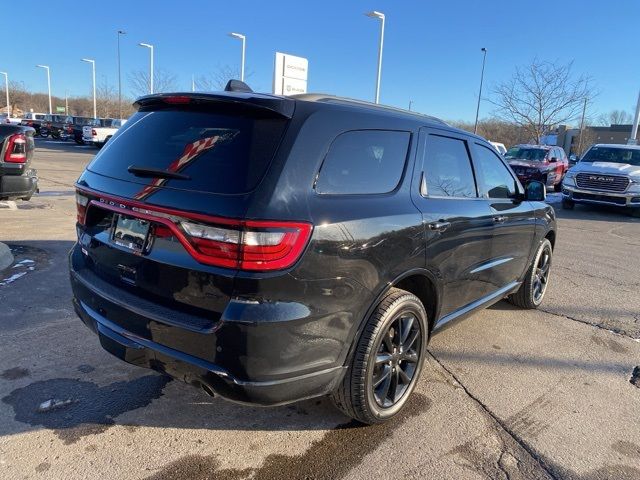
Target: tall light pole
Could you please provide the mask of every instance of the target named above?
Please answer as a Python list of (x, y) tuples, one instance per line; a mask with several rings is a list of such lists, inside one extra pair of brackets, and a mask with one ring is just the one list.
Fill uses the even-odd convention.
[(92, 67), (93, 92), (93, 105), (94, 119), (97, 118), (97, 114), (96, 93), (96, 80), (95, 65), (95, 61), (96, 60), (83, 58), (82, 61), (84, 62), (91, 63)]
[(149, 48), (150, 50), (150, 93), (153, 94), (154, 92), (154, 46), (150, 44), (146, 43), (139, 43), (139, 46)]
[(233, 32), (228, 34), (230, 37), (239, 39), (242, 41), (241, 62), (241, 69), (240, 80), (244, 82), (245, 60), (246, 37), (246, 36), (242, 34)]
[(478, 133), (477, 132), (478, 121), (479, 115), (479, 111), (481, 99), (483, 85), (483, 81), (487, 49), (483, 47), (481, 50), (483, 53), (483, 57), (481, 73), (480, 82), (480, 87), (478, 97), (476, 114), (475, 121), (474, 130), (474, 134)]
[(50, 70), (49, 66), (43, 65), (36, 65), (36, 67), (45, 69), (47, 73), (48, 94), (49, 110), (49, 114), (52, 114), (52, 110), (51, 91), (50, 74)]
[(7, 114), (7, 118), (11, 117), (10, 116), (10, 111), (9, 92), (8, 73), (6, 72), (0, 72), (0, 74), (5, 76), (5, 84), (6, 94)]
[(122, 119), (122, 99), (121, 78), (121, 72), (120, 49), (120, 36), (126, 34), (126, 32), (122, 30), (117, 30), (117, 51), (118, 73), (118, 98), (119, 118)]
[(628, 144), (636, 145), (638, 144), (637, 139), (638, 129), (640, 121), (640, 93), (639, 93), (635, 116), (633, 125), (631, 135), (628, 141)]
[(385, 16), (383, 13), (376, 11), (372, 11), (365, 14), (367, 16), (371, 18), (376, 18), (381, 20), (381, 26), (379, 42), (378, 56), (377, 77), (376, 81), (375, 104), (379, 103), (380, 86), (381, 78), (382, 60), (384, 37), (385, 20)]

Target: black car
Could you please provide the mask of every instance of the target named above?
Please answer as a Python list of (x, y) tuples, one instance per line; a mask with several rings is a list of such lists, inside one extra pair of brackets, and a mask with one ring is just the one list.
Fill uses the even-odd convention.
[(33, 128), (20, 125), (10, 125), (0, 124), (0, 200), (11, 200), (18, 199), (29, 200), (37, 190), (37, 173), (35, 169), (30, 168), (34, 150), (34, 135), (35, 131)]
[(317, 95), (282, 97), (249, 92), (157, 94), (137, 99), (135, 115), (118, 131), (77, 180), (77, 242), (69, 256), (75, 311), (110, 353), (130, 363), (163, 372), (212, 394), (241, 403), (276, 405), (328, 394), (345, 413), (367, 424), (386, 420), (401, 410), (417, 381), (432, 332), (506, 297), (524, 308), (537, 308), (545, 294), (556, 233), (555, 211), (545, 203), (542, 183), (532, 181), (525, 190), (505, 162), (485, 140), (430, 117), (357, 101)]
[(92, 125), (94, 121), (99, 120), (92, 117), (68, 116), (65, 120), (61, 137), (66, 139), (68, 138), (74, 140), (76, 144), (82, 145), (85, 143), (83, 139), (83, 127), (87, 125)]
[(39, 135), (46, 138), (50, 136), (54, 139), (60, 139), (63, 134), (65, 130), (65, 126), (67, 119), (68, 115), (58, 114), (47, 114), (42, 121), (40, 127)]
[(26, 126), (34, 128), (36, 137), (40, 135), (40, 127), (46, 116), (46, 114), (39, 113), (27, 112), (24, 116), (20, 124)]

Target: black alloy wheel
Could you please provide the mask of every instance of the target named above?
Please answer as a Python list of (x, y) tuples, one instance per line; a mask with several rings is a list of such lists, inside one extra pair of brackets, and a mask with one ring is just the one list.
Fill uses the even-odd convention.
[(550, 239), (546, 238), (541, 241), (540, 245), (519, 289), (514, 293), (508, 296), (508, 300), (515, 305), (522, 308), (531, 309), (538, 308), (542, 302), (548, 286), (550, 273), (552, 262), (553, 249)]
[(356, 339), (355, 352), (341, 383), (333, 393), (332, 398), (337, 407), (347, 415), (365, 424), (381, 423), (391, 418), (401, 411), (416, 386), (424, 360), (429, 334), (429, 325), (425, 308), (419, 298), (407, 291), (392, 287), (384, 296), (368, 319), (360, 336)]
[(373, 395), (378, 405), (383, 408), (389, 408), (396, 404), (406, 392), (415, 375), (421, 350), (421, 332), (420, 325), (413, 313), (406, 313), (399, 316), (388, 326), (384, 335), (380, 338), (375, 361), (375, 368), (371, 371), (372, 379), (370, 383)]
[(533, 286), (533, 295), (535, 303), (540, 303), (546, 291), (550, 271), (551, 261), (551, 245), (545, 245), (541, 254), (538, 259), (534, 275)]

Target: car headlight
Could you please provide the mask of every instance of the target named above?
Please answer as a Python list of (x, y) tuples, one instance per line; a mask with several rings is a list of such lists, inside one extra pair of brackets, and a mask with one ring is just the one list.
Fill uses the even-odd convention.
[(640, 193), (640, 179), (631, 179), (631, 182), (628, 188), (628, 192), (633, 193)]

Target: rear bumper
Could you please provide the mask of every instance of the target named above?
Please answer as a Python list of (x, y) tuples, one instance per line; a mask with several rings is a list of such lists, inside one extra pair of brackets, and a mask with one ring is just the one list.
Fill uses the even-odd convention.
[(214, 393), (228, 400), (240, 403), (273, 406), (327, 394), (335, 388), (342, 377), (342, 368), (338, 367), (295, 377), (271, 381), (255, 381), (238, 379), (225, 370), (214, 364), (176, 350), (134, 335), (121, 328), (81, 302), (74, 298), (73, 302), (76, 313), (87, 326), (98, 335), (102, 347), (111, 354), (133, 365), (152, 369), (194, 386), (202, 388), (208, 393)]
[(337, 337), (347, 334), (336, 327), (336, 315), (312, 315), (309, 308), (294, 302), (249, 302), (231, 299), (220, 318), (207, 318), (164, 307), (99, 278), (82, 266), (82, 254), (76, 244), (70, 255), (70, 272), (74, 308), (84, 323), (97, 334), (104, 349), (130, 364), (153, 369), (232, 401), (248, 404), (277, 405), (328, 394), (336, 388), (345, 373), (343, 354), (349, 346), (347, 339), (339, 341)]
[(568, 185), (563, 185), (562, 192), (563, 198), (570, 200), (576, 203), (593, 204), (617, 206), (631, 208), (640, 208), (640, 193), (615, 193), (604, 191), (598, 191), (582, 189)]
[(29, 169), (22, 175), (4, 175), (0, 176), (0, 198), (7, 198), (11, 199), (16, 198), (30, 197), (37, 191), (38, 185), (37, 171), (33, 169)]

